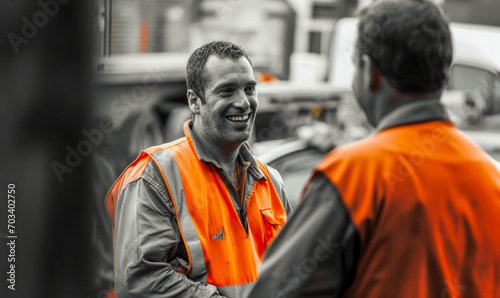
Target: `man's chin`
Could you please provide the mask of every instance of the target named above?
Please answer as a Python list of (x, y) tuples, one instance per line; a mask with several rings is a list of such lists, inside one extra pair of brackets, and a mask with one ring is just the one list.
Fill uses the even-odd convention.
[(251, 135), (251, 131), (250, 133), (242, 133), (235, 135), (234, 135), (227, 139), (228, 142), (235, 143), (242, 143), (247, 142)]

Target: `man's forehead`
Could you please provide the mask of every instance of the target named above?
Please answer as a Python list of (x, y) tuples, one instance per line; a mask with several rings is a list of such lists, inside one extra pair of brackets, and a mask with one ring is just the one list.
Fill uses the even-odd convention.
[(209, 56), (205, 65), (205, 71), (220, 72), (224, 73), (229, 72), (242, 72), (249, 71), (253, 72), (253, 69), (249, 61), (243, 56), (242, 56), (235, 60), (231, 58), (221, 58), (215, 55)]
[(220, 58), (212, 54), (207, 60), (205, 67), (205, 73), (207, 80), (207, 86), (211, 83), (216, 80), (237, 80), (239, 79), (254, 80), (255, 78), (252, 67), (250, 63), (245, 57), (241, 57), (236, 60), (229, 58)]

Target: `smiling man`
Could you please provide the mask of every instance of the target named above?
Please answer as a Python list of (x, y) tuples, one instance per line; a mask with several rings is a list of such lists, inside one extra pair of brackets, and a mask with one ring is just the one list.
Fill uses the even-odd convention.
[(114, 249), (115, 287), (118, 297), (245, 297), (257, 278), (257, 270), (266, 248), (284, 224), (291, 209), (283, 189), (283, 182), (277, 171), (263, 164), (251, 155), (247, 141), (252, 132), (258, 105), (255, 77), (250, 59), (240, 47), (228, 42), (217, 41), (206, 44), (194, 51), (187, 64), (187, 97), (193, 119), (184, 124), (185, 137), (170, 143), (146, 149), (124, 172), (113, 186), (105, 200), (114, 228)]

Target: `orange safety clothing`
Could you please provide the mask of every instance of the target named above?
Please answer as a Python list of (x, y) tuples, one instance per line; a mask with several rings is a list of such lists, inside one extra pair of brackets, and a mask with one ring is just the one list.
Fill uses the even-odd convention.
[(373, 137), (333, 151), (317, 168), (336, 186), (359, 236), (361, 250), (356, 277), (344, 297), (499, 297), (500, 271), (500, 173), (486, 153), (462, 134), (452, 123), (444, 121), (433, 121), (425, 123), (394, 127), (379, 132)]
[(255, 182), (242, 207), (246, 220), (242, 223), (233, 205), (232, 199), (223, 181), (217, 172), (217, 165), (199, 161), (195, 145), (190, 137), (189, 120), (184, 126), (185, 137), (176, 141), (147, 149), (125, 170), (110, 191), (107, 198), (107, 208), (113, 222), (115, 222), (115, 208), (121, 198), (120, 194), (132, 182), (143, 176), (145, 169), (152, 164), (158, 176), (162, 178), (173, 204), (178, 228), (187, 252), (187, 262), (175, 271), (184, 274), (194, 281), (214, 285), (222, 295), (229, 297), (243, 297), (259, 274), (257, 270), (266, 248), (286, 222), (286, 213), (282, 202), (284, 198), (279, 186), (275, 171), (255, 159), (258, 169), (263, 177)]

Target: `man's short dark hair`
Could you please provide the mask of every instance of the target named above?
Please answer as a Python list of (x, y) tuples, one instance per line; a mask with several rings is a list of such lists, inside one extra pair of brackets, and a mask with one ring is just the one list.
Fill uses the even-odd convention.
[(242, 48), (232, 43), (224, 41), (214, 41), (203, 45), (194, 51), (189, 58), (186, 69), (187, 77), (186, 79), (187, 83), (187, 88), (193, 90), (196, 94), (204, 99), (204, 90), (207, 79), (205, 72), (205, 65), (208, 59), (212, 54), (222, 59), (225, 58), (229, 58), (235, 61), (242, 57), (244, 57), (252, 64), (249, 58)]
[(449, 69), (452, 59), (452, 44), (448, 21), (442, 10), (433, 3), (427, 0), (387, 0), (378, 2), (362, 11), (359, 22), (357, 47), (360, 55), (366, 54), (371, 58), (375, 66), (379, 68), (381, 73), (391, 81), (399, 91), (405, 93), (422, 94), (439, 90), (447, 84), (449, 76)]

